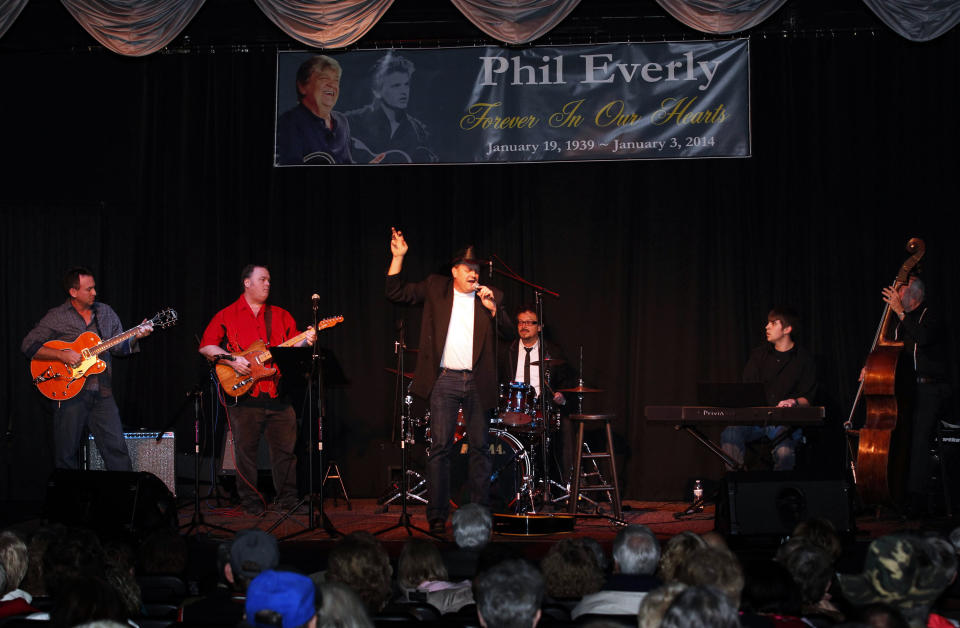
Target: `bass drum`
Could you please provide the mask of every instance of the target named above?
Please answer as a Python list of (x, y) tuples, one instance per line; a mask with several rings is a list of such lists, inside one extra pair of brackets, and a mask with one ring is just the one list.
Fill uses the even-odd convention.
[[(490, 429), (487, 438), (487, 448), (492, 460), (490, 496), (490, 507), (493, 512), (501, 512), (512, 511), (518, 495), (532, 479), (532, 466), (529, 453), (525, 449), (518, 438), (506, 431)], [(458, 506), (469, 502), (468, 468), (469, 460), (469, 446), (468, 437), (456, 438), (451, 461), (451, 484), (453, 500)]]

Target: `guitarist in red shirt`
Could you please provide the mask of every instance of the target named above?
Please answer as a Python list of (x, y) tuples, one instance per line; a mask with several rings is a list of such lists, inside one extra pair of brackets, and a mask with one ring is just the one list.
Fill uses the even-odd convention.
[[(274, 486), (280, 508), (288, 510), (297, 504), (295, 440), (297, 433), (296, 415), (288, 399), (278, 393), (279, 372), (257, 381), (248, 394), (239, 398), (237, 405), (229, 408), (230, 425), (234, 436), (238, 477), (237, 488), (243, 510), (254, 515), (262, 515), (266, 505), (256, 489), (257, 455), (261, 432), (266, 437), (269, 447)], [(241, 275), (244, 291), (237, 301), (218, 312), (209, 323), (201, 340), (199, 352), (211, 361), (224, 360), (227, 353), (241, 353), (259, 340), (268, 347), (276, 346), (299, 334), (293, 317), (286, 310), (267, 303), (270, 290), (270, 272), (265, 266), (251, 264), (244, 268)], [(251, 364), (243, 355), (229, 356), (228, 364), (241, 376), (251, 375)], [(308, 329), (298, 346), (312, 345), (316, 336), (314, 329)]]

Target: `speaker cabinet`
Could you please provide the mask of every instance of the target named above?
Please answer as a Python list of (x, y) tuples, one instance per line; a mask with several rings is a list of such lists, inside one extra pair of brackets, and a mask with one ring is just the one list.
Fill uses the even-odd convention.
[(174, 496), (160, 479), (148, 472), (90, 471), (56, 469), (48, 482), (46, 501), (46, 513), (49, 519), (69, 525), (85, 527), (106, 535), (120, 534), (133, 539), (142, 539), (150, 533), (159, 529), (177, 530), (177, 510)]
[[(175, 438), (173, 432), (132, 432), (123, 434), (131, 460), (133, 470), (149, 472), (162, 480), (172, 494), (176, 496), (175, 447)], [(91, 434), (87, 444), (87, 467), (91, 470), (105, 470), (105, 465)]]
[(785, 536), (791, 534), (797, 523), (816, 517), (828, 518), (841, 533), (853, 532), (854, 526), (852, 514), (850, 489), (843, 479), (813, 477), (808, 472), (794, 472), (759, 471), (755, 472), (729, 472), (722, 480), (717, 502), (716, 529), (727, 535), (754, 535)]

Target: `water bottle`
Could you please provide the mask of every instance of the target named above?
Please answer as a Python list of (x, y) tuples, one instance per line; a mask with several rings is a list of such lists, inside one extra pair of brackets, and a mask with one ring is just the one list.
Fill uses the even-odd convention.
[(697, 479), (694, 484), (693, 492), (694, 502), (696, 505), (696, 511), (703, 511), (703, 488), (701, 480)]

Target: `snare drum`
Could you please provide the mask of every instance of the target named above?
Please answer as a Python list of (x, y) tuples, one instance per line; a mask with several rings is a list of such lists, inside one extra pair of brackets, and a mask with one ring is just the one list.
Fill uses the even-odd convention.
[(526, 425), (532, 422), (535, 409), (535, 391), (530, 385), (519, 382), (512, 382), (501, 386), (499, 416), (505, 426), (514, 427)]

